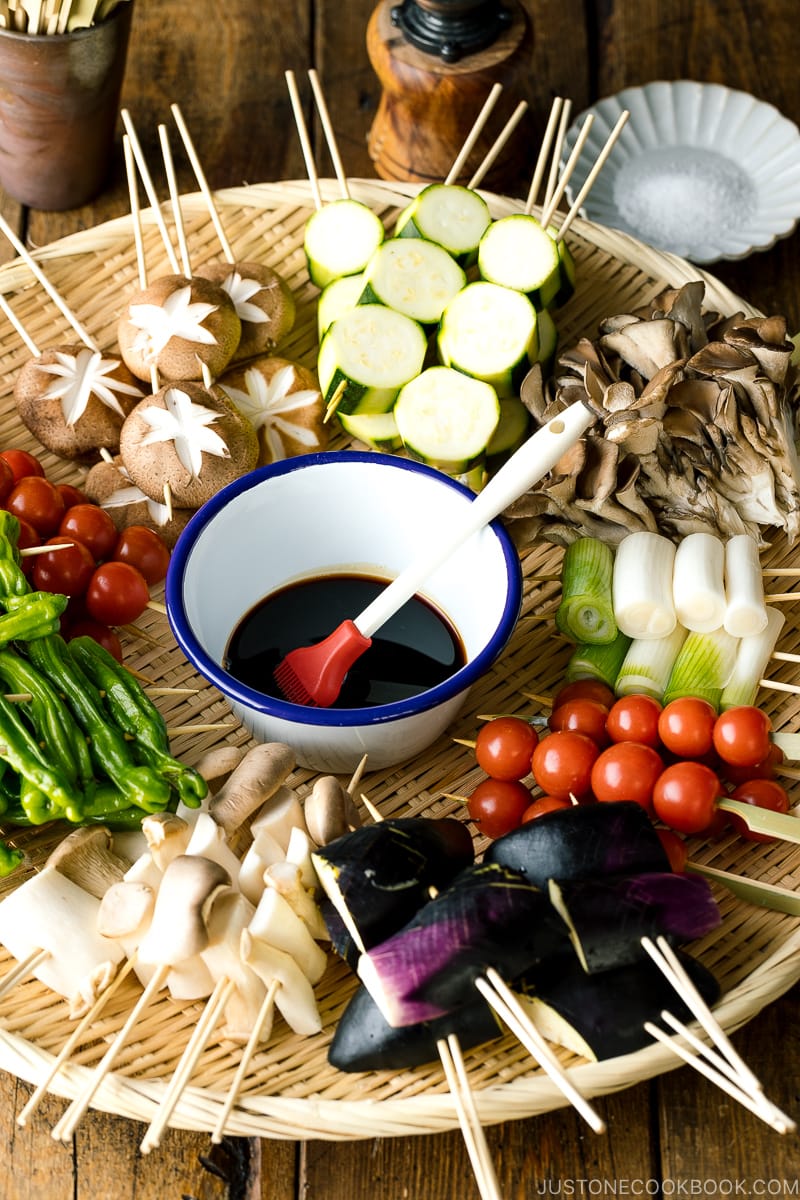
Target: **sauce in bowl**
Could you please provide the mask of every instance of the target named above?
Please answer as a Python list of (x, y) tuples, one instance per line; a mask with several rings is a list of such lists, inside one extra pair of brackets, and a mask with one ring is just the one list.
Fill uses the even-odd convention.
[[(284, 698), (272, 675), (288, 651), (325, 640), (343, 620), (355, 618), (386, 585), (386, 580), (360, 574), (341, 573), (301, 580), (271, 593), (256, 604), (239, 621), (228, 641), (223, 666), (235, 679), (260, 692), (278, 698)], [(406, 699), (436, 686), (465, 665), (466, 653), (460, 637), (450, 621), (426, 599), (415, 595), (375, 633), (370, 648), (351, 666), (333, 708), (359, 708), (387, 704)]]

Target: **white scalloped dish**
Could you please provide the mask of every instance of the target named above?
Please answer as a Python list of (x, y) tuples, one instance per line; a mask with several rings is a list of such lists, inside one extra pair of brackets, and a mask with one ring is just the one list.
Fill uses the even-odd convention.
[(658, 81), (605, 98), (578, 116), (566, 135), (561, 162), (566, 162), (589, 112), (595, 117), (566, 192), (573, 201), (620, 114), (627, 109), (630, 116), (586, 200), (581, 212), (591, 221), (625, 232), (648, 244), (699, 263), (742, 258), (755, 250), (764, 250), (792, 232), (800, 216), (800, 129), (771, 105), (721, 85), (684, 80), (673, 82)]

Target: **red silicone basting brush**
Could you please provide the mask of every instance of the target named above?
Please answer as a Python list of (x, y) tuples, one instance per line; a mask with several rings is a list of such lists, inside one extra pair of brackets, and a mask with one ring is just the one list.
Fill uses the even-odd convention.
[(274, 678), (284, 696), (292, 703), (325, 707), (335, 703), (348, 669), (370, 647), (372, 635), (416, 593), (421, 583), (469, 537), (489, 523), (552, 468), (561, 456), (576, 442), (595, 419), (595, 415), (580, 401), (576, 401), (532, 435), (508, 460), (486, 486), (465, 509), (464, 516), (446, 531), (446, 535), (429, 547), (407, 567), (354, 619), (344, 621), (326, 638), (317, 644), (290, 651), (275, 669)]

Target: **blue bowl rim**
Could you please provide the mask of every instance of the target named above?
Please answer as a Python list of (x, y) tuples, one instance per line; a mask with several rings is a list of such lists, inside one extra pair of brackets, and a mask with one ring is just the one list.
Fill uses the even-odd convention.
[(344, 458), (427, 475), (472, 499), (473, 494), (467, 486), (426, 464), (378, 451), (345, 450), (320, 452), (295, 456), (257, 468), (222, 488), (196, 512), (180, 535), (172, 552), (165, 585), (167, 616), (174, 636), (189, 661), (201, 675), (233, 703), (290, 723), (329, 727), (352, 727), (393, 721), (427, 711), (453, 698), (469, 687), (485, 672), (507, 643), (521, 610), (522, 594), (522, 571), (519, 556), (510, 536), (499, 518), (490, 523), (500, 542), (507, 571), (508, 587), (503, 612), (494, 632), (484, 648), (466, 665), (435, 687), (408, 699), (366, 708), (324, 708), (294, 704), (265, 694), (243, 684), (231, 676), (203, 649), (186, 619), (182, 596), (182, 581), (188, 560), (199, 537), (217, 513), (238, 496), (268, 479), (313, 466), (334, 463)]

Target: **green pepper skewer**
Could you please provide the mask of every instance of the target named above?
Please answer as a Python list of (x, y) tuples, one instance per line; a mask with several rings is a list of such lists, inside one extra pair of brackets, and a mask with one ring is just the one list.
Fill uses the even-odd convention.
[(46, 677), (22, 656), (7, 648), (0, 651), (0, 678), (10, 691), (30, 695), (32, 699), (24, 704), (23, 711), (28, 716), (40, 743), (44, 745), (52, 759), (71, 780), (85, 789), (93, 783), (94, 773), (85, 735), (77, 724), (70, 709)]
[(38, 743), (22, 721), (14, 706), (0, 693), (0, 744), (3, 759), (21, 776), (20, 803), (33, 825), (63, 817), (76, 824), (81, 820), (83, 809), (83, 797), (81, 791), (56, 767), (46, 760)]

